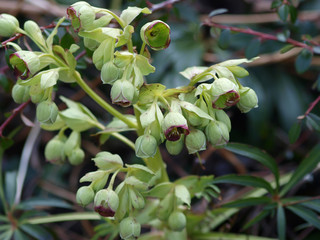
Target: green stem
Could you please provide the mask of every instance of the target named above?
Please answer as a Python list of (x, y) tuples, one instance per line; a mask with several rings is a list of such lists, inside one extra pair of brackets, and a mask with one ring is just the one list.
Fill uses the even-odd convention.
[(133, 53), (133, 45), (132, 40), (130, 35), (130, 39), (127, 44), (128, 50), (129, 52)]
[(74, 76), (77, 82), (82, 89), (97, 103), (108, 112), (115, 117), (127, 124), (129, 127), (137, 129), (137, 125), (128, 119), (121, 113), (115, 109), (109, 104), (106, 102), (91, 89), (83, 80), (78, 72), (74, 72), (73, 76)]
[(119, 140), (126, 144), (131, 148), (134, 150), (135, 150), (135, 144), (130, 140), (126, 137), (121, 134), (120, 134), (116, 132), (110, 134), (115, 137)]
[(146, 159), (145, 162), (148, 168), (149, 167), (152, 171), (157, 172), (159, 169), (161, 172), (161, 177), (159, 182), (168, 182), (169, 180), (169, 178), (166, 169), (166, 165), (164, 162), (158, 147), (157, 150), (157, 151), (154, 157)]
[(125, 24), (120, 17), (119, 17), (114, 13), (111, 11), (107, 9), (95, 8), (95, 7), (93, 8), (99, 10), (99, 12), (105, 12), (113, 16), (116, 21), (117, 21), (123, 30), (125, 28)]
[(140, 50), (140, 55), (143, 55), (145, 48), (146, 44), (144, 41)]

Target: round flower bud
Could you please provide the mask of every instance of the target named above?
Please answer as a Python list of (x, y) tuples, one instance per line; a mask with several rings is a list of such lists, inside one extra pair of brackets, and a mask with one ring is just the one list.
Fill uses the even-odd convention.
[(112, 84), (117, 80), (118, 80), (121, 73), (121, 70), (117, 67), (114, 65), (112, 61), (108, 61), (110, 62), (105, 63), (102, 68), (101, 71), (101, 80), (106, 84)]
[(30, 86), (30, 88), (29, 93), (31, 97), (31, 101), (34, 103), (38, 103), (42, 102), (46, 98), (44, 90), (40, 87), (40, 84), (38, 84)]
[(237, 105), (238, 109), (243, 113), (247, 113), (248, 112), (253, 108), (259, 107), (258, 106), (258, 99), (256, 94), (254, 90), (250, 88), (246, 87), (242, 87), (244, 88), (240, 89), (240, 100)]
[(130, 200), (133, 207), (133, 208), (137, 209), (141, 209), (144, 208), (145, 204), (145, 202), (144, 198), (139, 191), (138, 191), (132, 187), (130, 187), (129, 192)]
[(238, 88), (233, 82), (226, 78), (219, 78), (212, 83), (211, 94), (211, 95), (213, 99), (212, 106), (217, 109), (221, 109), (235, 105), (240, 99), (240, 94), (239, 96)]
[(54, 102), (50, 101), (44, 101), (40, 103), (39, 103), (36, 110), (36, 114), (37, 120), (41, 123), (46, 124), (50, 124), (54, 123), (57, 117), (59, 111), (57, 106)]
[(76, 200), (78, 204), (84, 207), (90, 203), (94, 200), (94, 195), (95, 197), (94, 190), (89, 186), (84, 186), (80, 188), (79, 188), (76, 194)]
[(94, 210), (102, 216), (107, 217), (113, 217), (119, 205), (119, 198), (116, 192), (110, 189), (102, 189), (96, 193), (94, 200)]
[(136, 238), (140, 236), (141, 229), (141, 225), (140, 224), (135, 218), (131, 217), (126, 217), (128, 218), (124, 218), (120, 223), (119, 231), (120, 235), (121, 238), (124, 239)]
[(171, 213), (168, 220), (168, 224), (171, 230), (176, 231), (182, 231), (186, 226), (186, 219), (185, 215), (181, 212), (177, 211), (175, 211)]
[(15, 84), (12, 89), (12, 97), (15, 102), (19, 104), (23, 103), (29, 100), (30, 97), (29, 92), (29, 88), (28, 86), (24, 86), (17, 84)]
[(45, 158), (52, 163), (56, 163), (58, 164), (64, 162), (65, 158), (64, 152), (63, 150), (64, 142), (58, 139), (54, 138), (48, 142), (45, 148), (44, 155), (45, 153)]
[(76, 131), (72, 131), (72, 132), (69, 136), (66, 142), (65, 143), (64, 147), (64, 151), (67, 156), (70, 156), (75, 149), (79, 148), (80, 144), (81, 138), (80, 132)]
[(169, 45), (171, 40), (170, 37), (170, 27), (165, 23), (159, 20), (155, 20), (153, 21), (148, 23), (144, 25), (141, 29), (140, 34), (141, 38), (151, 49), (156, 50), (161, 50), (167, 48)]
[(186, 136), (186, 140), (185, 143), (188, 150), (189, 154), (192, 154), (206, 149), (206, 138), (205, 134), (201, 131), (197, 129), (192, 129), (194, 130), (191, 130), (189, 135)]
[(135, 88), (131, 82), (127, 80), (123, 79), (121, 79), (116, 81), (115, 81), (111, 89), (111, 95), (112, 103), (120, 105), (124, 107), (126, 107), (130, 106), (133, 102), (135, 95)]
[(19, 23), (17, 19), (13, 16), (8, 14), (1, 14), (0, 17), (0, 27), (1, 25), (0, 32), (0, 36), (5, 37), (9, 37), (15, 34), (17, 31), (19, 27)]
[(137, 138), (135, 144), (135, 150), (136, 156), (142, 158), (147, 158), (152, 157), (156, 154), (158, 143), (157, 145), (157, 141), (152, 135), (148, 134), (146, 134)]
[(78, 148), (74, 150), (73, 150), (71, 154), (71, 155), (68, 156), (68, 161), (69, 159), (70, 164), (74, 165), (78, 165), (82, 163), (84, 159), (85, 155), (84, 151), (82, 149)]
[(177, 112), (169, 112), (165, 117), (163, 120), (162, 127), (165, 136), (167, 140), (171, 141), (175, 141), (179, 140), (182, 134), (188, 135), (189, 133), (187, 122), (183, 115)]
[(178, 155), (182, 150), (184, 146), (184, 136), (182, 135), (179, 140), (175, 141), (171, 141), (167, 140), (165, 144), (166, 148), (169, 153), (169, 154), (174, 155)]
[(218, 146), (226, 144), (229, 140), (229, 134), (228, 127), (223, 122), (217, 121), (211, 121), (207, 126), (205, 130), (205, 133), (208, 140), (214, 146)]
[(215, 113), (215, 119), (226, 124), (227, 127), (229, 132), (231, 131), (231, 122), (229, 117), (225, 111), (223, 110), (216, 110)]

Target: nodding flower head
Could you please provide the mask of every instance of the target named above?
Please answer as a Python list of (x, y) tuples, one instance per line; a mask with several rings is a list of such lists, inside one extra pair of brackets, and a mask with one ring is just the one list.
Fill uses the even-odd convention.
[(33, 75), (40, 70), (40, 60), (38, 56), (34, 53), (29, 51), (27, 51), (21, 50), (23, 51), (18, 51), (10, 55), (9, 60), (10, 63), (14, 70), (16, 76), (23, 80), (27, 79)]
[(91, 5), (86, 2), (82, 1), (81, 1), (74, 4), (67, 8), (67, 14), (71, 21), (72, 26), (76, 32), (84, 29), (92, 25), (95, 19), (95, 12)]
[(96, 212), (105, 217), (113, 217), (119, 205), (119, 198), (117, 194), (117, 193), (110, 189), (102, 189), (96, 193), (94, 200), (94, 208)]
[(232, 106), (238, 103), (240, 99), (240, 95), (238, 91), (238, 87), (233, 82), (226, 78), (219, 78), (212, 83), (211, 94), (211, 95), (213, 99), (212, 106), (217, 109), (224, 109), (224, 108)]
[(182, 134), (187, 135), (190, 133), (187, 123), (187, 120), (185, 119), (183, 115), (177, 112), (169, 112), (165, 117), (163, 120), (162, 128), (164, 132), (164, 134), (167, 140), (171, 141), (175, 141), (179, 140)]

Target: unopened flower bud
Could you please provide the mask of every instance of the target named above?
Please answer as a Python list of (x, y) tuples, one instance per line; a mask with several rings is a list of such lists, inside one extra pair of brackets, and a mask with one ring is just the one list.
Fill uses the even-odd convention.
[(9, 37), (15, 34), (17, 31), (19, 27), (19, 23), (17, 19), (13, 16), (8, 14), (1, 14), (0, 17), (0, 27), (1, 25), (0, 32), (0, 36), (7, 37)]
[(186, 226), (186, 219), (185, 215), (181, 212), (177, 211), (175, 211), (171, 213), (168, 220), (168, 224), (171, 230), (176, 231), (182, 231)]
[(165, 117), (163, 120), (162, 127), (165, 136), (167, 140), (171, 141), (175, 141), (179, 140), (182, 134), (187, 135), (189, 134), (189, 129), (187, 124), (187, 120), (185, 119), (183, 115), (177, 112), (169, 112)]
[(19, 104), (23, 103), (29, 100), (30, 97), (29, 92), (29, 86), (24, 86), (17, 84), (15, 84), (12, 89), (12, 97), (15, 102)]
[(169, 45), (171, 40), (170, 37), (170, 27), (165, 23), (159, 20), (155, 20), (153, 21), (148, 23), (144, 25), (141, 29), (140, 34), (141, 38), (151, 49), (156, 50), (161, 50), (167, 48)]
[(189, 135), (186, 136), (186, 140), (185, 143), (188, 150), (189, 154), (192, 154), (206, 149), (206, 137), (204, 133), (200, 130), (196, 129), (192, 129), (194, 130), (191, 130)]
[(258, 99), (256, 94), (254, 90), (250, 88), (246, 87), (242, 87), (244, 88), (240, 89), (240, 100), (237, 105), (237, 106), (242, 113), (244, 113), (248, 112), (253, 108), (259, 107), (258, 106)]
[(111, 98), (113, 103), (116, 104), (126, 107), (130, 106), (133, 102), (135, 95), (135, 88), (131, 82), (127, 80), (123, 79), (122, 79), (115, 81), (111, 89)]
[(60, 164), (60, 163), (64, 162), (65, 158), (64, 152), (63, 150), (64, 142), (59, 139), (54, 138), (47, 143), (44, 153), (45, 153), (45, 158), (52, 163)]
[(143, 197), (140, 192), (139, 192), (133, 188), (131, 187), (129, 190), (129, 194), (132, 206), (136, 209), (140, 209), (144, 208), (145, 204), (145, 201)]
[(54, 123), (57, 117), (59, 111), (57, 106), (54, 102), (50, 101), (44, 101), (40, 103), (39, 103), (36, 110), (36, 114), (37, 120), (41, 123), (46, 124), (50, 124)]
[(38, 24), (35, 22), (31, 20), (29, 20), (24, 23), (24, 29), (29, 37), (34, 41), (39, 44), (43, 46), (46, 46), (46, 42), (42, 34), (42, 32)]
[(64, 151), (67, 156), (71, 155), (74, 149), (78, 148), (80, 145), (81, 137), (80, 132), (76, 131), (72, 131), (72, 132), (69, 136), (66, 142), (65, 143), (64, 147)]
[(211, 94), (213, 101), (212, 105), (214, 108), (221, 109), (235, 105), (240, 99), (240, 94), (239, 96), (238, 88), (233, 82), (226, 78), (220, 78), (218, 79), (217, 79), (212, 83)]
[(175, 197), (173, 193), (171, 192), (170, 192), (160, 201), (159, 206), (157, 210), (157, 216), (159, 219), (164, 221), (168, 219), (168, 218), (172, 212), (174, 207), (174, 199)]
[(72, 26), (76, 32), (77, 31), (84, 30), (91, 27), (92, 26), (95, 19), (95, 12), (91, 5), (84, 1), (79, 1), (67, 8), (67, 14), (71, 21)]
[(80, 188), (79, 188), (76, 194), (76, 200), (78, 204), (84, 207), (90, 203), (94, 200), (94, 190), (89, 186), (84, 186)]
[(82, 163), (84, 159), (85, 155), (84, 151), (82, 149), (78, 148), (77, 148), (70, 153), (72, 154), (68, 156), (68, 161), (69, 159), (70, 164), (74, 165), (78, 165)]
[(225, 111), (223, 110), (216, 110), (215, 113), (215, 119), (219, 121), (224, 123), (227, 127), (229, 132), (231, 131), (231, 122), (229, 117)]
[(208, 140), (213, 146), (218, 146), (226, 144), (229, 140), (229, 131), (227, 126), (223, 122), (217, 121), (211, 121), (207, 126), (205, 130), (205, 133)]
[(136, 156), (142, 158), (147, 158), (152, 157), (156, 154), (158, 143), (157, 145), (157, 141), (152, 135), (148, 134), (146, 134), (137, 138), (135, 144), (135, 150)]
[(40, 86), (40, 84), (36, 84), (31, 86), (30, 87), (29, 93), (31, 97), (31, 101), (34, 103), (39, 103), (43, 101), (44, 99), (45, 101), (45, 92)]
[(120, 74), (121, 76), (121, 69), (120, 69), (114, 65), (112, 61), (108, 61), (110, 62), (105, 63), (102, 68), (101, 71), (101, 80), (106, 84), (113, 84), (117, 79), (118, 81)]
[(165, 143), (166, 148), (169, 153), (169, 154), (174, 155), (178, 155), (182, 150), (184, 146), (184, 135), (182, 135), (179, 140), (175, 141), (171, 141), (167, 140)]
[(113, 217), (119, 205), (119, 198), (116, 192), (110, 189), (102, 189), (96, 193), (94, 200), (94, 204), (95, 206), (94, 208), (96, 212), (105, 217)]
[(23, 51), (18, 51), (10, 55), (9, 60), (10, 63), (14, 69), (15, 75), (23, 80), (27, 79), (33, 75), (38, 71), (40, 70), (40, 59), (35, 53), (28, 51), (21, 50)]
[(132, 239), (136, 238), (140, 236), (141, 229), (141, 225), (140, 224), (135, 218), (131, 217), (126, 217), (128, 218), (124, 218), (120, 223), (119, 231), (121, 239)]
[(121, 168), (123, 166), (123, 162), (121, 158), (118, 154), (111, 154), (110, 152), (106, 152), (104, 151), (98, 153), (95, 158), (92, 159), (97, 167), (102, 170), (108, 170), (112, 171), (112, 170)]

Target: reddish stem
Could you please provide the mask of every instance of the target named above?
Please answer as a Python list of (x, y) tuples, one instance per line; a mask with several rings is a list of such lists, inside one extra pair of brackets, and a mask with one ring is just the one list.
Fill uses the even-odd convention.
[(6, 46), (7, 43), (9, 42), (16, 41), (14, 40), (18, 39), (24, 35), (20, 33), (17, 33), (16, 35), (2, 42), (1, 45)]
[(320, 100), (320, 96), (318, 96), (310, 105), (306, 112), (305, 112), (304, 116), (306, 116), (310, 113)]
[(12, 120), (19, 112), (23, 111), (24, 108), (29, 104), (31, 100), (29, 99), (27, 102), (23, 103), (13, 110), (12, 113), (0, 127), (0, 137), (3, 137), (3, 131), (4, 129)]
[(81, 58), (86, 55), (86, 51), (84, 49), (82, 52), (78, 54), (75, 58), (75, 60), (79, 60)]
[[(203, 22), (203, 24), (209, 26), (214, 27), (222, 29), (225, 29), (236, 32), (239, 32), (256, 36), (264, 40), (270, 40), (279, 41), (277, 37), (273, 35), (256, 31), (249, 28), (243, 29), (245, 28), (241, 28), (230, 26), (224, 25), (212, 22), (211, 20), (207, 19)], [(295, 46), (307, 49), (312, 52), (313, 52), (313, 47), (306, 44), (295, 40), (290, 38), (287, 38), (285, 42), (286, 42)]]
[(164, 8), (171, 8), (173, 4), (177, 3), (183, 0), (167, 0), (165, 1), (164, 1), (160, 3), (156, 4), (152, 4), (151, 2), (147, 1), (146, 2), (146, 3), (148, 7), (152, 12), (157, 11)]

